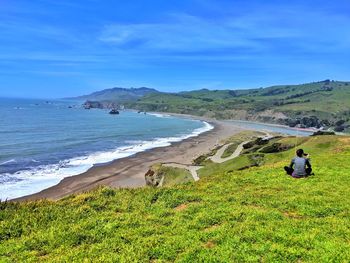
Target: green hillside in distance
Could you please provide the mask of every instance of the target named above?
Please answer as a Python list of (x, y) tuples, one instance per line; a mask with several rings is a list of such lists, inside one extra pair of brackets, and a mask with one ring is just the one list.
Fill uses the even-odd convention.
[(306, 128), (310, 127), (330, 129), (340, 132), (350, 130), (350, 82), (326, 80), (322, 81), (298, 85), (283, 85), (257, 89), (235, 90), (211, 90), (205, 89), (172, 93), (162, 92), (149, 88), (113, 88), (74, 98), (87, 101), (90, 106), (100, 108), (112, 108), (120, 106), (141, 111), (151, 111), (188, 114), (218, 119), (226, 119), (247, 120), (281, 124), (296, 127)]
[(129, 108), (134, 108), (145, 111), (153, 111), (168, 112), (197, 115), (220, 119), (234, 119), (260, 121), (287, 125), (292, 127), (296, 126), (303, 127), (332, 127), (339, 131), (346, 130), (349, 124), (350, 112), (350, 82), (345, 82), (325, 80), (325, 81), (311, 83), (298, 85), (291, 85), (275, 86), (266, 88), (242, 90), (210, 90), (204, 89), (200, 90), (176, 93), (161, 93), (153, 94), (151, 93), (140, 98), (135, 102), (131, 102), (126, 104)]
[[(200, 172), (200, 180), (161, 188), (119, 189), (101, 188), (90, 192), (70, 196), (59, 201), (43, 201), (15, 203), (4, 202), (0, 203), (0, 262), (102, 262), (286, 262), (350, 262), (350, 205), (349, 178), (350, 136), (313, 136), (298, 139), (297, 144), (310, 154), (315, 175), (305, 179), (294, 179), (286, 175), (281, 167), (287, 164), (294, 155), (294, 147), (276, 153), (263, 150), (269, 145), (263, 145), (261, 149), (252, 151), (248, 149), (238, 158), (219, 164), (203, 163), (204, 167)], [(293, 146), (296, 141), (296, 137), (274, 138), (272, 142)], [(262, 156), (257, 166), (246, 166), (256, 154)], [(179, 176), (174, 173), (170, 173), (170, 177)]]

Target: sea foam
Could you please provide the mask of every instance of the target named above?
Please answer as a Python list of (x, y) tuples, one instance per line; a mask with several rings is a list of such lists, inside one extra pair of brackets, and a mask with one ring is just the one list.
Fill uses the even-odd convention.
[[(35, 193), (59, 183), (63, 178), (80, 174), (86, 171), (95, 165), (107, 163), (119, 159), (131, 156), (140, 152), (155, 148), (168, 146), (175, 142), (179, 142), (186, 139), (197, 136), (214, 128), (212, 125), (206, 122), (203, 122), (203, 127), (195, 129), (192, 133), (179, 136), (158, 138), (148, 141), (129, 141), (130, 145), (119, 147), (111, 151), (102, 151), (93, 153), (85, 156), (81, 156), (58, 162), (60, 163), (39, 166), (29, 170), (22, 170), (12, 174), (5, 173), (0, 175), (5, 179), (2, 183), (1, 186), (0, 200), (11, 199)], [(154, 116), (163, 118), (165, 115), (157, 114), (153, 114)]]

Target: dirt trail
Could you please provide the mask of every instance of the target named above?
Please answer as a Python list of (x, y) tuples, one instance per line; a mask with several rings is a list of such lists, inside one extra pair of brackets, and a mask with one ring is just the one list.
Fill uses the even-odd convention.
[(164, 163), (163, 166), (171, 167), (180, 168), (188, 170), (191, 174), (194, 180), (194, 181), (198, 181), (200, 178), (198, 177), (197, 170), (201, 169), (203, 167), (201, 166), (196, 166), (183, 164), (175, 163)]
[(214, 156), (210, 157), (211, 160), (216, 163), (222, 163), (235, 158), (239, 156), (243, 149), (243, 145), (249, 142), (250, 141), (245, 141), (243, 142), (237, 146), (236, 150), (232, 153), (232, 155), (225, 158), (222, 158), (222, 156), (225, 151), (229, 146), (233, 144), (234, 143), (227, 144), (222, 147), (218, 150)]
[[(222, 163), (235, 158), (239, 156), (243, 149), (243, 145), (249, 142), (249, 140), (247, 140), (238, 145), (236, 149), (232, 154), (232, 155), (225, 158), (222, 158), (222, 156), (225, 151), (229, 146), (233, 144), (233, 143), (226, 144), (221, 147), (216, 153), (214, 156), (209, 157), (209, 159), (215, 163)], [(168, 162), (170, 163), (163, 163), (162, 165), (169, 167), (181, 168), (190, 171), (191, 174), (194, 180), (194, 181), (198, 181), (200, 179), (197, 173), (197, 171), (203, 167), (204, 166), (195, 166), (186, 164), (182, 164), (173, 162)], [(261, 138), (265, 140), (269, 140), (274, 136), (269, 133), (270, 132), (264, 131), (265, 135), (260, 137)]]
[[(239, 155), (243, 149), (243, 145), (249, 141), (244, 141), (246, 142), (243, 142), (239, 145), (238, 146), (235, 151), (231, 156), (224, 158), (221, 157), (227, 147), (228, 147), (233, 144), (227, 144), (223, 146), (217, 151), (215, 155), (209, 158), (210, 159), (215, 163), (222, 163), (229, 160), (233, 159), (239, 156)], [(175, 163), (171, 162), (173, 163), (163, 163), (162, 165), (169, 167), (180, 168), (188, 170), (191, 174), (194, 180), (194, 181), (198, 181), (200, 179), (197, 173), (197, 171), (203, 167), (204, 166), (197, 166), (185, 164)]]

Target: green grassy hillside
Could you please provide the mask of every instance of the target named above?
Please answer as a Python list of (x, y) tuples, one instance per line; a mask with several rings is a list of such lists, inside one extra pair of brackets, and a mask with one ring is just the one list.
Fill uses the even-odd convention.
[[(259, 166), (241, 170), (237, 167), (233, 167), (236, 159), (218, 165), (210, 172), (210, 163), (204, 168), (200, 181), (160, 188), (151, 188), (116, 190), (103, 188), (87, 193), (69, 197), (57, 202), (46, 201), (26, 203), (0, 203), (0, 262), (33, 262), (44, 261), (67, 262), (90, 262), (94, 261), (119, 262), (308, 262), (350, 262), (350, 174), (350, 137), (326, 136), (298, 139), (297, 143), (311, 154), (315, 175), (305, 179), (294, 179), (284, 174), (282, 168), (293, 156), (293, 149), (276, 153), (264, 153), (263, 161)], [(278, 139), (270, 143), (294, 144), (297, 140), (293, 137)], [(248, 158), (255, 152), (247, 152), (238, 158)]]
[(292, 85), (276, 86), (265, 88), (246, 90), (218, 90), (210, 91), (206, 89), (195, 91), (176, 93), (167, 93), (149, 94), (141, 98), (136, 102), (127, 104), (128, 107), (136, 108), (140, 110), (149, 111), (157, 111), (190, 114), (211, 117), (222, 119), (243, 119), (264, 121), (276, 123), (285, 124), (292, 126), (299, 125), (306, 127), (338, 127), (339, 131), (350, 124), (350, 82), (331, 81), (327, 80), (325, 81), (317, 82), (299, 85)]

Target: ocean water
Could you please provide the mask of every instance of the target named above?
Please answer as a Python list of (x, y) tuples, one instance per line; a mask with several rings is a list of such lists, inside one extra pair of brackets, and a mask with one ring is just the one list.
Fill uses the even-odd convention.
[(288, 128), (290, 127), (281, 126), (277, 125), (260, 123), (247, 121), (235, 120), (229, 120), (227, 122), (238, 126), (245, 129), (251, 130), (262, 131), (278, 133), (294, 136), (309, 136), (313, 134), (313, 131), (309, 131), (304, 129)]
[(164, 147), (187, 138), (198, 135), (213, 128), (210, 124), (200, 121), (180, 118), (158, 114), (141, 114), (129, 111), (121, 111), (120, 115), (109, 115), (108, 111), (95, 109), (87, 110), (81, 108), (79, 103), (63, 101), (53, 101), (18, 99), (0, 99), (0, 200), (10, 199), (34, 193), (56, 184), (65, 177), (79, 174), (96, 165), (105, 163), (156, 147)]

